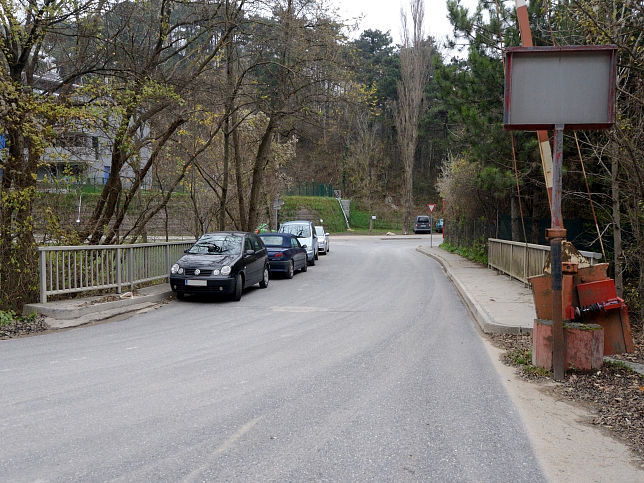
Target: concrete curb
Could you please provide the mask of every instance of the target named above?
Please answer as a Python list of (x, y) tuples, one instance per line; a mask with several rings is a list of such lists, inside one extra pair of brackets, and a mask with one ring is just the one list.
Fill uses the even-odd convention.
[(441, 257), (437, 254), (429, 252), (421, 247), (417, 247), (416, 251), (432, 258), (440, 263), (448, 278), (454, 285), (466, 306), (472, 314), (474, 319), (484, 333), (493, 334), (512, 334), (516, 335), (523, 334), (531, 334), (533, 329), (516, 326), (509, 326), (497, 324), (489, 313), (472, 297), (468, 291), (451, 269), (449, 262)]
[(119, 315), (136, 312), (155, 306), (156, 302), (140, 302), (136, 304), (109, 309), (101, 307), (100, 312), (90, 313), (71, 319), (62, 319), (45, 316), (44, 322), (49, 329), (59, 329), (82, 326), (90, 323), (102, 321)]
[(169, 286), (158, 285), (141, 289), (139, 294), (130, 298), (104, 302), (100, 302), (102, 297), (95, 297), (44, 303), (25, 304), (23, 311), (24, 314), (36, 313), (45, 316), (45, 323), (51, 328), (64, 328), (78, 326), (106, 319), (114, 316), (147, 308), (171, 296), (172, 292)]

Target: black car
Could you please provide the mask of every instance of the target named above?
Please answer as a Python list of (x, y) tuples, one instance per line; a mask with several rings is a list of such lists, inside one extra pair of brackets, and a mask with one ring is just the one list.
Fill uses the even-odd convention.
[(302, 246), (295, 235), (288, 233), (264, 233), (259, 235), (267, 248), (271, 272), (280, 272), (285, 274), (288, 279), (293, 278), (295, 270), (300, 270), (304, 272), (308, 269), (306, 248)]
[(416, 217), (416, 220), (413, 229), (414, 233), (431, 233), (431, 228), (430, 217), (421, 215)]
[(260, 288), (267, 288), (269, 281), (269, 265), (267, 249), (261, 239), (255, 234), (240, 232), (217, 232), (205, 234), (171, 267), (170, 280), (171, 288), (181, 300), (185, 294), (227, 294), (237, 301), (241, 299), (243, 289), (259, 282)]

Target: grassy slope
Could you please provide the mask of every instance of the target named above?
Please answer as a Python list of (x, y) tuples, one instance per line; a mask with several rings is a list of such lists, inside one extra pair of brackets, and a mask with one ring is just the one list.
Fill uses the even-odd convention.
[[(310, 216), (314, 220), (324, 219), (322, 223), (327, 231), (334, 233), (347, 232), (346, 224), (338, 202), (335, 198), (329, 197), (283, 196), (284, 203), (280, 212), (280, 220), (284, 221), (298, 218), (298, 213), (304, 211), (308, 212), (307, 220)], [(362, 233), (368, 232), (370, 214), (366, 211), (360, 209), (353, 203), (351, 204), (350, 223), (351, 231)], [(379, 215), (374, 225), (374, 233), (384, 233), (388, 231), (400, 231), (400, 221), (397, 217), (392, 215), (391, 220)]]

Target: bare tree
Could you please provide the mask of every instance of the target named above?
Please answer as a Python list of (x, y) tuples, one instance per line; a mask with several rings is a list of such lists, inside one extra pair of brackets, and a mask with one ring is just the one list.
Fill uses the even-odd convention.
[(398, 94), (398, 100), (394, 105), (395, 119), (399, 148), (404, 171), (403, 185), (404, 213), (403, 232), (407, 235), (411, 220), (411, 213), (413, 190), (413, 168), (418, 135), (418, 125), (423, 104), (424, 90), (428, 83), (431, 64), (431, 44), (424, 39), (423, 25), (424, 11), (424, 0), (410, 0), (411, 20), (411, 32), (406, 12), (401, 9), (401, 26), (403, 42), (400, 52), (400, 79), (397, 86)]

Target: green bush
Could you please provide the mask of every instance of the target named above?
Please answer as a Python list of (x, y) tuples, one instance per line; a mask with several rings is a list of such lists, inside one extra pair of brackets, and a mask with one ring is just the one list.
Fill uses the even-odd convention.
[(480, 242), (475, 242), (473, 246), (469, 247), (461, 247), (453, 245), (446, 241), (445, 241), (439, 246), (445, 250), (459, 255), (470, 260), (485, 265), (489, 264), (485, 244)]
[(0, 326), (8, 325), (9, 324), (13, 322), (16, 316), (16, 314), (13, 310), (9, 310), (5, 311), (4, 310), (0, 310)]

